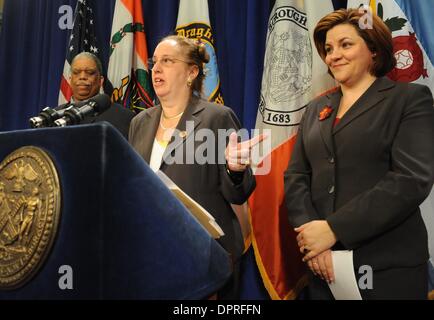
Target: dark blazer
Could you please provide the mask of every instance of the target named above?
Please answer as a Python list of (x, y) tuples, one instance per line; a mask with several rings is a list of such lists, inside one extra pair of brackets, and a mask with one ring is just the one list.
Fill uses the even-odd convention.
[[(212, 214), (225, 233), (219, 240), (223, 247), (233, 255), (233, 259), (237, 259), (241, 256), (243, 249), (243, 240), (238, 219), (229, 204), (243, 204), (255, 188), (255, 180), (250, 169), (246, 170), (242, 176), (239, 183), (234, 183), (226, 170), (224, 154), (226, 142), (215, 152), (213, 163), (198, 164), (195, 160), (192, 164), (175, 163), (169, 164), (165, 163), (176, 152), (183, 152), (184, 160), (187, 155), (187, 146), (191, 143), (195, 153), (203, 154), (203, 140), (197, 141), (191, 130), (187, 130), (187, 121), (192, 121), (195, 134), (201, 129), (209, 129), (217, 138), (219, 129), (233, 129), (237, 130), (241, 127), (238, 119), (230, 108), (195, 98), (192, 98), (178, 124), (177, 129), (182, 133), (186, 132), (186, 136), (172, 141), (166, 149), (160, 169), (185, 192)], [(156, 107), (143, 111), (132, 120), (129, 135), (130, 142), (137, 152), (149, 163), (154, 140), (162, 112), (161, 106), (157, 105)], [(217, 164), (218, 157), (223, 160), (223, 164)]]
[[(285, 177), (285, 193), (290, 222), (294, 227), (313, 220), (327, 220), (338, 240), (335, 248), (354, 250), (354, 263), (356, 268), (361, 265), (371, 265), (375, 271), (393, 268), (412, 267), (426, 263), (428, 257), (427, 232), (418, 207), (429, 194), (434, 182), (434, 112), (432, 95), (428, 88), (420, 85), (394, 82), (386, 78), (378, 78), (342, 118), (337, 125), (333, 126), (341, 97), (340, 90), (312, 101), (308, 106), (300, 126), (297, 139)], [(319, 114), (325, 106), (331, 106), (334, 112), (326, 119), (319, 121)]]
[[(132, 119), (135, 115), (135, 113), (128, 109), (117, 103), (112, 103), (111, 107), (102, 113), (88, 116), (84, 118), (80, 124), (88, 124), (98, 122), (106, 121), (113, 125), (126, 139), (128, 139), (128, 135), (130, 123)], [(59, 110), (66, 108), (71, 104), (67, 103), (55, 108)], [(77, 105), (80, 106), (80, 104)]]

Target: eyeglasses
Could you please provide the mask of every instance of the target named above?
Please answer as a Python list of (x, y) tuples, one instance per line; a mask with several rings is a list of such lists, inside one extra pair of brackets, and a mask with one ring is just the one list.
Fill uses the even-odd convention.
[(153, 58), (149, 58), (148, 61), (148, 69), (151, 70), (154, 68), (157, 63), (160, 63), (161, 66), (166, 67), (170, 67), (174, 65), (177, 61), (180, 62), (186, 63), (187, 64), (191, 64), (188, 62), (180, 59), (169, 57), (164, 57), (158, 60), (157, 60)]

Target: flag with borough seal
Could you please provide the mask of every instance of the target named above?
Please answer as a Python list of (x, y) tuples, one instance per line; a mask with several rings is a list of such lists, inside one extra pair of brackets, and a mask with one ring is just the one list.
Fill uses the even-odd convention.
[(271, 130), (271, 152), (266, 154), (255, 173), (257, 186), (249, 201), (251, 216), (251, 238), (257, 263), (264, 285), (272, 299), (294, 299), (307, 282), (306, 270), (295, 239), (295, 233), (289, 223), (284, 194), (284, 172), (287, 168), (301, 118), (309, 101), (335, 86), (335, 82), (328, 73), (326, 66), (317, 53), (313, 39), (313, 30), (318, 21), (327, 14), (334, 10), (331, 0), (276, 0), (269, 19), (260, 100), (255, 127), (260, 131)]

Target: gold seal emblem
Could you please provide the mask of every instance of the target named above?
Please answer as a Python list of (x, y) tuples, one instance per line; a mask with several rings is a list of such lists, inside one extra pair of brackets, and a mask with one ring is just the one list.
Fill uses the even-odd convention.
[(13, 289), (21, 286), (33, 277), (43, 263), (51, 248), (56, 234), (60, 213), (60, 192), (59, 181), (56, 169), (51, 159), (46, 152), (39, 148), (30, 146), (26, 146), (16, 150), (7, 156), (0, 164), (0, 289)]

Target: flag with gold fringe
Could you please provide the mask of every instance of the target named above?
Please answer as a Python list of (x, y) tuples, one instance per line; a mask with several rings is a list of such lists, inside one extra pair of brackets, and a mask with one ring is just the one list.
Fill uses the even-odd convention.
[(283, 174), (288, 165), (300, 120), (308, 102), (316, 96), (333, 87), (334, 82), (327, 72), (327, 68), (317, 53), (313, 41), (313, 29), (320, 18), (333, 11), (332, 2), (327, 0), (276, 0), (269, 19), (260, 103), (257, 115), (256, 128), (261, 130), (266, 129), (271, 130), (271, 152), (262, 160), (272, 167), (268, 174), (256, 176), (257, 186), (249, 201), (251, 213), (251, 237), (257, 264), (266, 289), (272, 299), (294, 299), (307, 282), (306, 270), (295, 239), (295, 234), (289, 223), (285, 206)]

